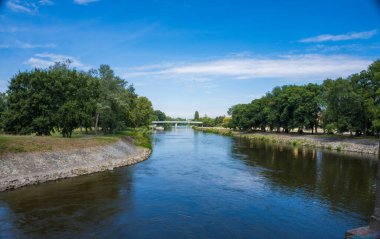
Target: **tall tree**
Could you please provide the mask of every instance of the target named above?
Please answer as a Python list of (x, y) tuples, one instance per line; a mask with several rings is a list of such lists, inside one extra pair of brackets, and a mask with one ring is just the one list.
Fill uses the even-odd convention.
[(153, 113), (154, 117), (153, 115), (154, 120), (159, 121), (165, 121), (166, 119), (166, 114), (163, 112), (159, 110), (155, 110)]
[(200, 115), (199, 117), (199, 112), (197, 111), (195, 111), (194, 116), (194, 121), (199, 121)]
[(148, 98), (140, 96), (140, 97), (137, 98), (135, 112), (136, 118), (135, 125), (136, 127), (147, 126), (150, 124), (150, 120), (153, 114), (153, 112), (152, 103), (150, 102)]
[(350, 133), (355, 132), (359, 135), (361, 133), (363, 122), (364, 124), (363, 105), (363, 101), (362, 96), (356, 93), (352, 84), (347, 80), (340, 78), (334, 81), (328, 80), (327, 79), (324, 83), (326, 94), (327, 110), (326, 108), (324, 119), (330, 128), (336, 128), (338, 132), (342, 133), (349, 131)]

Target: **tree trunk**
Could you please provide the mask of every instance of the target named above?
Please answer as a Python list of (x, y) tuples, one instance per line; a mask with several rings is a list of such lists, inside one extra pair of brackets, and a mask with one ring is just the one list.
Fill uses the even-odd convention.
[(96, 136), (98, 133), (98, 125), (99, 117), (99, 113), (96, 114), (95, 130)]

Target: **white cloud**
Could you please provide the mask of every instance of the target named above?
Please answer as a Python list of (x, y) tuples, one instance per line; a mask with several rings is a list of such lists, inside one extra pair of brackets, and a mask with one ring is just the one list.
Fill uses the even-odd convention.
[(87, 5), (87, 4), (99, 1), (100, 0), (74, 0), (74, 3), (80, 5)]
[(40, 48), (53, 48), (57, 47), (57, 45), (53, 43), (43, 44), (33, 44), (27, 43), (23, 43), (18, 46), (21, 48), (29, 49)]
[(277, 78), (293, 80), (324, 79), (328, 77), (335, 78), (335, 77), (344, 76), (360, 71), (367, 68), (371, 61), (366, 59), (344, 55), (322, 55), (311, 54), (307, 55), (292, 55), (267, 58), (230, 58), (199, 62), (171, 64), (171, 66), (152, 70), (147, 70), (143, 66), (138, 70), (127, 71), (123, 76), (127, 78), (148, 78), (171, 79), (187, 80), (192, 79), (213, 79), (222, 77), (232, 79), (248, 79), (271, 78)]
[(377, 29), (371, 31), (355, 32), (337, 35), (326, 34), (320, 35), (314, 37), (301, 39), (299, 42), (308, 43), (322, 42), (331, 41), (342, 41), (358, 39), (368, 39), (372, 37), (378, 33)]
[(55, 3), (53, 1), (49, 0), (40, 0), (37, 2), (41, 5), (52, 5)]
[(31, 3), (26, 1), (24, 2), (22, 2), (18, 0), (11, 0), (7, 2), (7, 7), (12, 11), (16, 12), (20, 12), (24, 13), (33, 14), (37, 12), (37, 7), (35, 3)]
[(10, 0), (7, 2), (7, 6), (11, 11), (16, 12), (25, 13), (33, 15), (38, 13), (38, 10), (39, 6), (47, 6), (52, 5), (55, 3), (51, 0)]
[(69, 56), (57, 54), (43, 53), (39, 53), (41, 54), (35, 54), (34, 57), (29, 58), (25, 63), (26, 64), (32, 67), (37, 68), (46, 68), (53, 65), (57, 62), (62, 62), (68, 60), (72, 61), (71, 62), (70, 66), (80, 69), (85, 70), (87, 70), (91, 68), (91, 66), (83, 64), (83, 63), (76, 58)]

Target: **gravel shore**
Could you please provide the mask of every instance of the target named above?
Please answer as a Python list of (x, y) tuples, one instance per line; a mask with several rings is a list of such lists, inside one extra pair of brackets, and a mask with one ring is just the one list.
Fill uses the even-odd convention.
[(280, 143), (287, 144), (295, 146), (301, 146), (317, 148), (324, 148), (330, 150), (353, 152), (368, 154), (379, 154), (379, 139), (371, 138), (358, 138), (345, 136), (327, 135), (306, 135), (294, 134), (272, 133), (262, 133), (258, 132), (252, 133), (244, 133), (223, 128), (201, 127), (195, 128), (202, 131), (221, 134), (226, 135), (230, 135), (236, 137), (247, 138), (247, 139), (264, 141), (274, 143)]
[(150, 156), (151, 150), (136, 146), (132, 143), (121, 140), (116, 143), (104, 146), (93, 147), (80, 149), (51, 152), (19, 153), (0, 156), (0, 191), (18, 188), (23, 186), (41, 183), (54, 180), (73, 177), (102, 171), (111, 170), (118, 167), (130, 165), (140, 162), (146, 159)]

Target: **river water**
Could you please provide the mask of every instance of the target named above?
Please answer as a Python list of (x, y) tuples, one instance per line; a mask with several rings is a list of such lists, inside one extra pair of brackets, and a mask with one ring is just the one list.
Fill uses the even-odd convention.
[(376, 163), (370, 156), (362, 156), (358, 154), (347, 154), (247, 141), (224, 136), (193, 131), (189, 128), (176, 128), (171, 130), (152, 135), (153, 141), (153, 154), (148, 160), (133, 166), (96, 174), (23, 188), (13, 191), (0, 193), (0, 238), (216, 238), (342, 238), (347, 229), (366, 225), (374, 207)]

